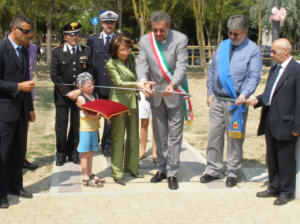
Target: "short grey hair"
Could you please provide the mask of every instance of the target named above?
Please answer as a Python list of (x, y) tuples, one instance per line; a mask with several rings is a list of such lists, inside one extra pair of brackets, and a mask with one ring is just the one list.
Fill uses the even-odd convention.
[(244, 16), (240, 15), (231, 15), (228, 20), (227, 25), (228, 30), (238, 30), (240, 29), (245, 31), (248, 30), (248, 23)]
[(10, 28), (10, 32), (14, 26), (18, 26), (22, 23), (24, 22), (28, 23), (31, 27), (31, 31), (35, 30), (34, 29), (34, 26), (32, 21), (27, 17), (24, 15), (16, 15), (10, 22), (9, 24)]
[(160, 22), (165, 21), (167, 25), (170, 25), (171, 21), (170, 16), (168, 15), (169, 14), (163, 11), (156, 11), (152, 13), (150, 17), (150, 20), (151, 24), (156, 22)]

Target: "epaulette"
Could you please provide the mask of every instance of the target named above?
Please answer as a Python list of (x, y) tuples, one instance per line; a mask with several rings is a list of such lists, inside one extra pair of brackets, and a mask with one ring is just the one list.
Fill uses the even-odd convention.
[(61, 44), (57, 46), (52, 49), (62, 48), (63, 46), (63, 44)]
[(81, 47), (87, 48), (91, 48), (89, 46), (81, 44)]
[(92, 34), (88, 37), (92, 37), (99, 34), (97, 33), (93, 33), (95, 34)]
[(98, 37), (100, 35), (97, 33), (95, 33), (91, 35), (86, 39), (93, 39)]

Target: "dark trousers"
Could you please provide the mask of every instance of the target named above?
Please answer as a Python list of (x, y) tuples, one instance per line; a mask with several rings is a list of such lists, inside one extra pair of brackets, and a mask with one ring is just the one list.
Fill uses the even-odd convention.
[(23, 183), (22, 170), (24, 162), (26, 149), (27, 134), (28, 122), (24, 120), (23, 112), (20, 117), (16, 122), (7, 123), (5, 122), (0, 122), (0, 197), (6, 197), (9, 192), (17, 194), (23, 187)]
[(278, 140), (273, 137), (266, 123), (266, 131), (265, 136), (267, 148), (267, 158), (269, 177), (269, 188), (272, 192), (287, 196), (288, 197), (293, 197), (295, 189), (296, 167), (295, 151), (296, 141), (296, 137), (292, 140)]
[[(101, 146), (102, 150), (105, 149), (109, 149), (111, 145), (111, 124), (105, 120), (104, 123), (104, 128), (102, 137), (101, 142)], [(105, 95), (100, 95), (100, 99), (107, 99), (110, 97)]]
[(62, 104), (56, 105), (56, 121), (55, 126), (56, 138), (57, 158), (60, 158), (68, 156), (70, 159), (73, 154), (78, 154), (77, 148), (79, 141), (79, 110), (74, 101), (69, 104), (63, 105)]

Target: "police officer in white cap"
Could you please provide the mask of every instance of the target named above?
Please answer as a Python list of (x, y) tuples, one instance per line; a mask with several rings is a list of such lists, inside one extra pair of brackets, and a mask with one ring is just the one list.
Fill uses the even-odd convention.
[[(95, 34), (90, 36), (87, 40), (87, 45), (91, 48), (92, 52), (93, 65), (94, 65), (93, 75), (95, 78), (95, 84), (103, 86), (110, 86), (110, 81), (108, 77), (105, 69), (105, 65), (110, 57), (108, 53), (109, 45), (112, 38), (116, 35), (114, 31), (118, 17), (118, 14), (112, 11), (104, 11), (99, 16), (103, 30), (100, 34)], [(110, 155), (110, 125), (105, 122), (103, 134), (101, 142), (102, 153), (107, 157)], [(97, 88), (98, 94), (100, 98), (105, 99), (109, 99), (109, 89)]]

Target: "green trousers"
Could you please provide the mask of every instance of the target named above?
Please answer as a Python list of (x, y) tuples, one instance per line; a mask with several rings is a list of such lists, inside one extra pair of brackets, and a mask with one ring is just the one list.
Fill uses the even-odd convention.
[[(112, 119), (111, 124), (111, 152), (112, 174), (113, 179), (122, 179), (123, 177), (124, 171), (133, 174), (138, 174), (139, 170), (139, 135), (138, 110), (133, 108), (129, 113), (124, 113), (117, 117)], [(124, 145), (125, 132), (126, 132), (126, 136), (125, 147)]]

